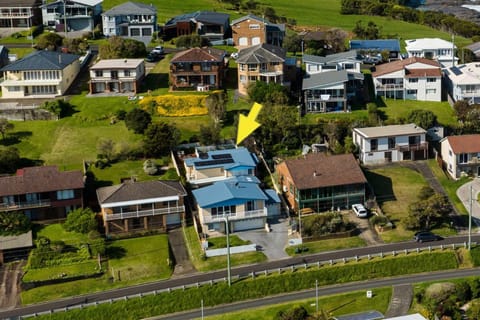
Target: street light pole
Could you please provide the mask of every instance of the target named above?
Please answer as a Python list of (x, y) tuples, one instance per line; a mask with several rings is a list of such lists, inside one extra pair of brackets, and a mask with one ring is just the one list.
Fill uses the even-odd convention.
[(472, 219), (472, 210), (473, 204), (472, 206), (473, 200), (473, 187), (471, 183), (470, 188), (470, 194), (469, 211), (469, 215), (468, 234), (468, 248), (469, 252), (471, 248), (471, 237)]
[(67, 12), (66, 10), (67, 0), (65, 0), (63, 1), (64, 9), (64, 28), (65, 38), (67, 38)]
[(231, 276), (230, 257), (230, 252), (229, 233), (229, 227), (228, 216), (224, 216), (223, 218), (225, 222), (226, 230), (227, 251), (227, 275), (228, 285), (230, 288), (231, 284)]

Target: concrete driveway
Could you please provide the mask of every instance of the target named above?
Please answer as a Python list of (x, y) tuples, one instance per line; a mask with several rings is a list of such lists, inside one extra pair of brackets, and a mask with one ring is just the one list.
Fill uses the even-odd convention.
[(470, 208), (470, 201), (472, 198), (472, 221), (480, 228), (480, 205), (477, 199), (480, 192), (480, 178), (476, 178), (473, 180), (463, 185), (457, 189), (457, 195), (464, 205), (468, 212)]
[(288, 239), (288, 219), (284, 218), (277, 218), (269, 220), (271, 231), (267, 233), (265, 229), (259, 229), (235, 232), (235, 234), (244, 240), (248, 240), (257, 245), (260, 249), (267, 257), (269, 261), (277, 260), (287, 258), (289, 257), (284, 250), (287, 245)]

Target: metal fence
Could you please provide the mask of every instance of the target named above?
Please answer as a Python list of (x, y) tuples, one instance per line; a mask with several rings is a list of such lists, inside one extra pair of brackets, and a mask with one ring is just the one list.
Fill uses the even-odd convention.
[[(343, 264), (350, 262), (357, 262), (363, 260), (370, 260), (376, 258), (393, 257), (391, 256), (407, 255), (411, 253), (431, 252), (437, 250), (441, 250), (450, 249), (454, 250), (461, 247), (467, 248), (469, 244), (465, 243), (459, 243), (447, 245), (433, 245), (425, 247), (419, 247), (411, 249), (407, 249), (381, 252), (375, 254), (359, 255), (340, 259), (320, 260), (315, 262), (299, 264), (283, 268), (267, 269), (261, 271), (251, 272), (247, 274), (232, 276), (232, 280), (240, 280), (249, 278), (254, 279), (258, 276), (266, 276), (274, 274), (278, 275), (287, 272), (294, 272), (298, 270), (306, 270), (314, 268), (320, 268), (323, 266), (329, 266)], [(193, 283), (186, 285), (139, 293), (115, 298), (92, 302), (87, 302), (83, 303), (37, 313), (20, 316), (16, 319), (25, 319), (60, 312), (65, 312), (70, 310), (87, 308), (101, 304), (111, 304), (118, 301), (127, 301), (131, 299), (139, 298), (179, 290), (185, 290), (191, 288), (198, 288), (205, 285), (212, 286), (217, 283), (228, 282), (226, 277), (214, 279), (206, 281)], [(476, 243), (471, 244), (476, 246)]]

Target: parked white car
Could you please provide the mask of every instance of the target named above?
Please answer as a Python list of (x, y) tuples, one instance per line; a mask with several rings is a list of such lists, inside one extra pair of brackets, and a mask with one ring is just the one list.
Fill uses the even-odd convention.
[(368, 216), (368, 212), (366, 208), (361, 204), (354, 204), (352, 205), (352, 209), (358, 218), (363, 218)]

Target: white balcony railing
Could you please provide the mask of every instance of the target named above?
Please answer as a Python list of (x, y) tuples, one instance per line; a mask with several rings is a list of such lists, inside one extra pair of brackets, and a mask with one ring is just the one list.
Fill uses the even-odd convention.
[(231, 221), (246, 219), (250, 218), (265, 217), (266, 217), (268, 213), (267, 208), (263, 208), (263, 209), (254, 210), (250, 211), (246, 211), (231, 213), (227, 215), (203, 215), (203, 222), (206, 223), (219, 222), (223, 222), (225, 216), (228, 216), (228, 220)]
[(0, 204), (0, 211), (18, 210), (32, 208), (46, 207), (50, 206), (51, 202), (50, 200), (39, 200), (35, 201), (21, 202), (8, 203), (4, 203)]
[(175, 207), (163, 208), (144, 210), (126, 212), (111, 214), (104, 214), (104, 219), (107, 221), (126, 219), (131, 218), (135, 218), (149, 216), (163, 215), (177, 213), (186, 211), (184, 206), (177, 206)]

